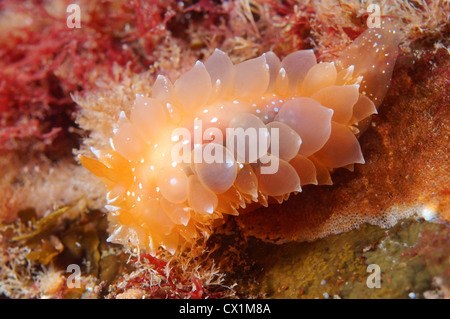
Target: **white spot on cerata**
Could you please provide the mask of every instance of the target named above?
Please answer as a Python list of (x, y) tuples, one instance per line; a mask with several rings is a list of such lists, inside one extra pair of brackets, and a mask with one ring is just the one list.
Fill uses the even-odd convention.
[[(114, 146), (113, 139), (111, 138), (109, 138), (109, 142), (111, 147), (115, 152), (116, 150)], [(114, 134), (114, 129), (113, 132)]]

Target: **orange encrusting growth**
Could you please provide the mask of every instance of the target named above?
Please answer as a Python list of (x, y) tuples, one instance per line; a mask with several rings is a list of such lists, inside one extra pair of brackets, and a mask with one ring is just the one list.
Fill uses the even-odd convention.
[[(352, 168), (355, 163), (365, 163), (356, 136), (359, 123), (375, 112), (386, 86), (389, 81), (396, 56), (397, 39), (394, 31), (385, 26), (381, 29), (366, 30), (336, 62), (318, 64), (312, 51), (308, 50), (291, 53), (281, 61), (274, 53), (268, 52), (259, 57), (234, 65), (226, 54), (218, 50), (203, 63), (199, 62), (173, 84), (165, 76), (158, 76), (153, 86), (151, 98), (137, 95), (129, 117), (122, 111), (108, 150), (92, 150), (98, 160), (80, 156), (83, 165), (103, 180), (108, 188), (107, 205), (113, 230), (110, 241), (134, 245), (154, 253), (160, 246), (173, 253), (184, 242), (193, 242), (200, 230), (207, 234), (213, 222), (222, 220), (224, 214), (237, 215), (239, 209), (254, 201), (267, 207), (269, 196), (281, 202), (301, 190), (301, 186), (307, 184), (331, 184), (330, 171), (338, 167)], [(277, 129), (279, 139), (273, 144), (272, 134), (257, 138), (258, 152), (249, 153), (250, 144), (244, 145), (245, 157), (239, 154), (224, 140), (219, 139), (220, 132), (225, 138), (227, 128), (242, 129)], [(226, 160), (222, 162), (188, 163), (184, 160), (175, 160), (172, 153), (189, 144), (189, 154), (182, 154), (187, 160), (206, 153)], [(271, 162), (278, 162), (278, 170), (266, 175), (264, 171)], [(201, 145), (196, 145), (195, 134), (200, 134)], [(186, 128), (190, 135), (186, 136), (179, 128)], [(354, 56), (361, 53), (365, 55), (354, 60)]]

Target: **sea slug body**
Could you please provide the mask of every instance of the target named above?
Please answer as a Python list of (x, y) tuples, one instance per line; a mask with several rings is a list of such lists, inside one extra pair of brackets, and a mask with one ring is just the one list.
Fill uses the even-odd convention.
[[(81, 163), (104, 181), (108, 189), (107, 204), (112, 231), (109, 241), (134, 245), (155, 253), (161, 246), (173, 254), (182, 243), (192, 243), (202, 231), (206, 235), (214, 223), (223, 219), (224, 214), (238, 215), (238, 210), (253, 202), (266, 206), (270, 197), (280, 202), (301, 191), (301, 186), (308, 184), (331, 184), (330, 170), (340, 167), (352, 168), (355, 163), (365, 163), (356, 135), (361, 128), (361, 123), (367, 120), (381, 102), (390, 80), (397, 53), (398, 39), (390, 25), (385, 24), (379, 29), (369, 29), (359, 36), (341, 55), (336, 61), (318, 63), (312, 50), (295, 51), (281, 60), (271, 51), (256, 58), (234, 65), (225, 53), (217, 49), (204, 63), (198, 62), (173, 83), (160, 74), (153, 85), (151, 96), (137, 95), (129, 114), (121, 113), (111, 138), (111, 148), (103, 150), (92, 149), (97, 159), (80, 155)], [(267, 130), (268, 134), (256, 136), (257, 152), (249, 152), (250, 142), (244, 145), (244, 156), (230, 146), (229, 128)], [(199, 154), (208, 154), (225, 161), (189, 161)], [(190, 152), (181, 156), (182, 160), (174, 160), (173, 154), (187, 148)], [(277, 162), (276, 172), (264, 173), (269, 163)], [(277, 139), (273, 140), (272, 132), (277, 132)]]

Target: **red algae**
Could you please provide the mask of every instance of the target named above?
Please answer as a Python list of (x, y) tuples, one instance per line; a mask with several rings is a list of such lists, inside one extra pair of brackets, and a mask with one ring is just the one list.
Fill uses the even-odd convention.
[[(223, 284), (223, 279), (220, 274), (216, 273), (213, 266), (210, 272), (198, 272), (194, 271), (187, 265), (183, 265), (176, 261), (170, 263), (159, 256), (152, 256), (148, 254), (141, 254), (134, 262), (137, 266), (138, 270), (126, 275), (112, 284), (109, 288), (110, 292), (107, 298), (126, 299), (135, 298), (138, 294), (139, 298), (154, 299), (194, 299), (229, 298), (234, 295), (233, 287), (228, 287)], [(184, 262), (190, 262), (185, 259)], [(183, 260), (179, 258), (178, 261)]]
[[(150, 61), (142, 61), (126, 44), (144, 35), (131, 30), (129, 35), (120, 30), (130, 18), (131, 10), (142, 12), (143, 3), (139, 2), (130, 7), (124, 5), (108, 6), (104, 4), (97, 7), (86, 3), (80, 5), (84, 8), (93, 8), (84, 12), (82, 29), (67, 28), (64, 1), (58, 3), (63, 6), (63, 12), (58, 12), (58, 7), (52, 9), (30, 2), (19, 3), (12, 1), (3, 1), (0, 5), (0, 12), (7, 16), (24, 15), (30, 22), (11, 30), (0, 30), (3, 44), (0, 50), (0, 150), (13, 150), (23, 147), (20, 141), (31, 145), (36, 142), (35, 148), (45, 148), (58, 137), (70, 135), (68, 128), (74, 125), (73, 120), (76, 107), (70, 96), (74, 92), (93, 88), (96, 77), (103, 73), (112, 75), (112, 68), (115, 64), (129, 67), (136, 72), (141, 72), (149, 65)], [(145, 23), (152, 20), (154, 16), (159, 15), (159, 11), (146, 20), (138, 19), (136, 23), (136, 30), (142, 30), (148, 27)], [(151, 29), (146, 32), (154, 36), (155, 30)], [(157, 26), (166, 22), (156, 20)], [(114, 19), (115, 24), (107, 23)], [(147, 52), (152, 52), (150, 46)]]

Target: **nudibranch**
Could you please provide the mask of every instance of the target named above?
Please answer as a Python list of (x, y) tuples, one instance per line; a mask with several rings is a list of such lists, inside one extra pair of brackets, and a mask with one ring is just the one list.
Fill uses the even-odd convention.
[[(80, 161), (88, 169), (103, 180), (108, 189), (106, 206), (112, 230), (108, 241), (133, 245), (154, 253), (161, 247), (173, 253), (184, 243), (192, 243), (200, 234), (207, 235), (212, 226), (223, 220), (225, 215), (237, 215), (240, 209), (252, 203), (267, 206), (270, 198), (280, 202), (301, 191), (302, 186), (308, 184), (331, 184), (330, 171), (340, 167), (352, 168), (355, 163), (363, 164), (364, 160), (357, 137), (363, 123), (375, 113), (387, 89), (397, 55), (398, 37), (393, 27), (383, 24), (382, 28), (365, 30), (334, 62), (317, 62), (312, 49), (293, 52), (281, 60), (272, 52), (234, 65), (227, 54), (217, 49), (204, 63), (198, 62), (173, 83), (165, 76), (159, 75), (153, 85), (150, 96), (137, 95), (129, 113), (121, 112), (110, 141), (111, 149), (91, 149), (97, 159), (80, 155)], [(234, 140), (239, 136), (228, 134), (230, 128), (245, 134), (241, 142)]]

